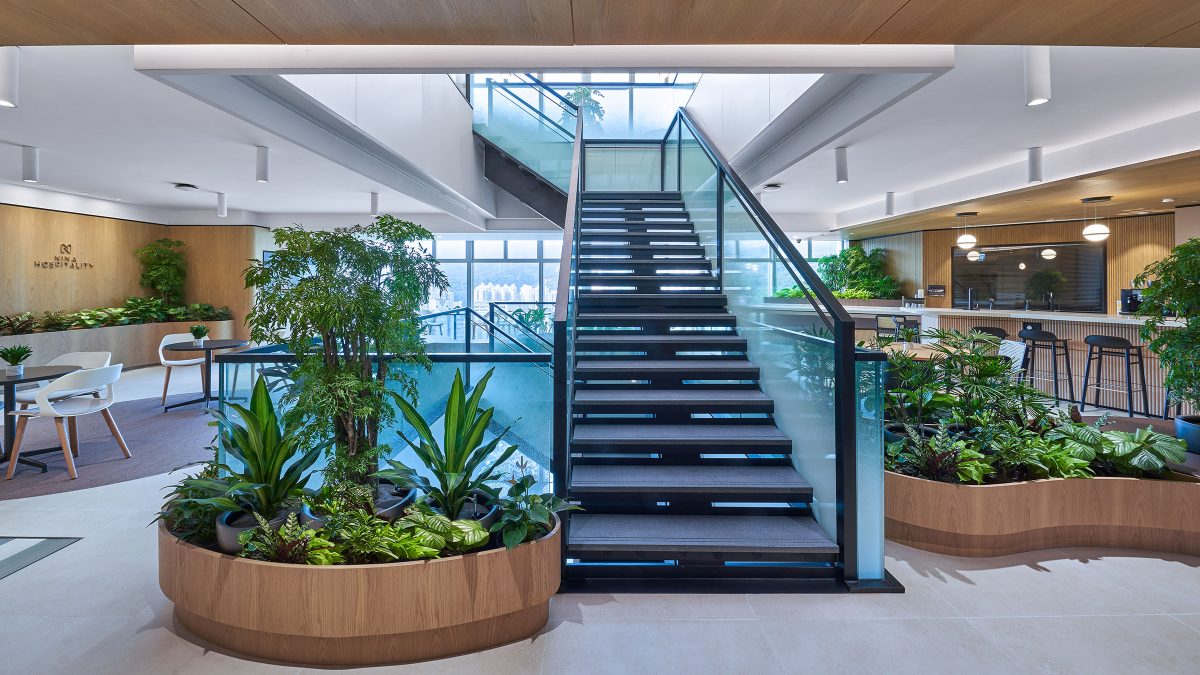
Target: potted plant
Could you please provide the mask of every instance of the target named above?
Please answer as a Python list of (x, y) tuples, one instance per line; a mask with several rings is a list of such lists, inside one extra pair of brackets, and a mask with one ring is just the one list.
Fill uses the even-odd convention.
[[(555, 524), (555, 514), (568, 510), (582, 510), (580, 506), (573, 505), (551, 493), (537, 494), (530, 491), (536, 483), (534, 476), (525, 474), (511, 479), (507, 494), (494, 500), (500, 511), (500, 518), (490, 526), (491, 533), (499, 533), (501, 541), (506, 548), (510, 550), (523, 543), (541, 538), (551, 531)], [(524, 463), (519, 461), (519, 466), (523, 469)]]
[(239, 470), (227, 463), (217, 463), (223, 475), (185, 479), (182, 483), (186, 488), (199, 492), (201, 496), (187, 498), (183, 504), (205, 504), (222, 509), (215, 522), (216, 543), (219, 549), (228, 553), (238, 553), (242, 547), (238, 540), (240, 533), (257, 527), (255, 514), (278, 525), (288, 516), (288, 507), (296, 507), (311, 475), (309, 471), (324, 449), (322, 445), (306, 446), (306, 439), (279, 419), (264, 379), (260, 377), (254, 386), (248, 408), (234, 403), (227, 404), (237, 414), (233, 417), (218, 410), (211, 413), (217, 418), (222, 447), (242, 465)]
[[(1200, 239), (1192, 239), (1173, 249), (1167, 257), (1150, 265), (1133, 280), (1133, 285), (1142, 289), (1142, 301), (1137, 313), (1146, 319), (1139, 333), (1150, 350), (1156, 354), (1167, 371), (1164, 383), (1173, 402), (1200, 404), (1200, 295)], [(1176, 436), (1186, 442), (1189, 452), (1200, 453), (1200, 415), (1177, 416), (1175, 422)], [(1167, 314), (1174, 314), (1182, 325), (1169, 325)]]
[(209, 332), (209, 328), (203, 324), (197, 324), (191, 326), (189, 330), (193, 337), (193, 344), (198, 347), (202, 346)]
[(28, 359), (33, 353), (32, 348), (27, 345), (14, 345), (9, 347), (0, 348), (0, 359), (7, 363), (6, 374), (11, 377), (21, 377), (24, 373), (24, 361)]
[(397, 460), (388, 460), (391, 467), (377, 474), (395, 483), (419, 489), (434, 508), (446, 517), (478, 519), (488, 529), (496, 522), (498, 508), (487, 505), (495, 499), (497, 491), (487, 483), (500, 480), (499, 467), (515, 453), (517, 446), (511, 445), (496, 451), (507, 429), (485, 443), (484, 438), (494, 415), (494, 408), (480, 409), (480, 403), (488, 382), (495, 371), (493, 367), (484, 375), (468, 396), (465, 392), (461, 371), (457, 371), (446, 404), (442, 442), (438, 440), (429, 423), (412, 404), (401, 399), (396, 400), (404, 418), (414, 428), (415, 440), (401, 433), (432, 479)]

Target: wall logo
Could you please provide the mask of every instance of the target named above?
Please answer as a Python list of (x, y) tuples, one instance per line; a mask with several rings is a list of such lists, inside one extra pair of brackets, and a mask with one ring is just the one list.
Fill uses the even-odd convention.
[(38, 260), (33, 260), (33, 267), (40, 269), (85, 270), (94, 269), (94, 265), (91, 261), (81, 260), (73, 254), (73, 244), (67, 243), (60, 243), (58, 249), (58, 254), (46, 259)]

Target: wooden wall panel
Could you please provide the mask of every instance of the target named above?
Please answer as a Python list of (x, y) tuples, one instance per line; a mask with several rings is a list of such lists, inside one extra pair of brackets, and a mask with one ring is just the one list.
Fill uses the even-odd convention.
[(859, 242), (867, 252), (877, 249), (884, 249), (887, 253), (887, 273), (901, 281), (904, 296), (913, 297), (916, 289), (922, 287), (923, 271), (923, 242), (924, 232), (917, 231), (905, 234), (895, 235), (870, 239)]
[[(146, 295), (139, 282), (140, 268), (133, 250), (163, 236), (185, 241), (189, 273), (184, 295), (187, 302), (207, 302), (217, 306), (228, 305), (235, 314), (234, 336), (246, 337), (242, 322), (251, 306), (252, 292), (244, 287), (242, 273), (250, 258), (257, 257), (270, 241), (268, 229), (245, 226), (170, 226), (0, 204), (0, 270), (4, 270), (4, 283), (0, 285), (0, 315), (24, 312), (70, 311), (122, 304), (126, 297)], [(73, 258), (77, 264), (88, 263), (93, 267), (35, 267), (34, 261), (54, 261), (55, 256)], [(71, 245), (71, 255), (60, 253), (60, 245)]]
[[(1107, 242), (1107, 268), (1106, 273), (1107, 293), (1106, 310), (1114, 312), (1121, 288), (1127, 288), (1130, 280), (1147, 265), (1166, 256), (1174, 245), (1174, 214), (1157, 214), (1108, 220), (1112, 233)], [(977, 228), (971, 231), (977, 238), (979, 245), (1075, 242), (1084, 242), (1081, 233), (1083, 225), (1080, 221), (1061, 222)], [(947, 296), (943, 298), (928, 298), (928, 307), (951, 307), (951, 253), (961, 230), (924, 230), (922, 268), (924, 285), (941, 284), (947, 287)]]
[[(0, 287), (0, 314), (12, 314), (21, 312), (68, 311), (120, 304), (126, 296), (143, 294), (139, 284), (140, 268), (132, 251), (159, 235), (165, 228), (152, 224), (6, 205), (0, 205), (0, 264), (4, 279)], [(71, 257), (79, 263), (91, 263), (94, 267), (79, 269), (34, 267), (34, 261), (53, 261), (56, 256), (65, 256), (59, 251), (62, 244), (71, 246)]]

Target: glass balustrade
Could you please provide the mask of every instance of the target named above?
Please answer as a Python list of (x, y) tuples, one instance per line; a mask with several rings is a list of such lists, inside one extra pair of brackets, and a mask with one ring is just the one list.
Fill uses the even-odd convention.
[(543, 86), (533, 77), (521, 74), (473, 77), (472, 102), (474, 112), (473, 129), (500, 149), (566, 193), (569, 187), (574, 139), (577, 116), (574, 106), (553, 90)]

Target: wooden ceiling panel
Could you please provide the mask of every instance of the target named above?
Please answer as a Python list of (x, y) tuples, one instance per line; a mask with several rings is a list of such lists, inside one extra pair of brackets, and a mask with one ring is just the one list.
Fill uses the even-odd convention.
[(0, 45), (123, 44), (171, 44), (194, 43), (255, 44), (279, 43), (278, 39), (232, 0), (4, 0), (0, 5)]
[[(1086, 217), (1080, 199), (1097, 196), (1113, 196), (1111, 201), (1100, 206), (1101, 217), (1131, 216), (1172, 210), (1175, 206), (1189, 206), (1200, 203), (1200, 152), (1182, 155), (1053, 182), (859, 225), (843, 229), (849, 239), (856, 239), (923, 230), (943, 229), (955, 226), (955, 212), (976, 211), (979, 215), (970, 219), (970, 224), (975, 226), (1080, 219)], [(1164, 204), (1162, 198), (1174, 198), (1174, 203)]]
[(827, 0), (573, 0), (575, 42), (581, 44), (857, 44), (863, 42), (904, 4), (906, 0), (862, 0), (854, 2), (832, 2)]
[[(967, 44), (1147, 46), (1200, 21), (1200, 2), (1192, 0), (910, 0), (867, 41), (878, 44)], [(1193, 40), (1191, 44), (1178, 46), (1196, 46), (1200, 40)]]
[(238, 0), (241, 6), (281, 39), (289, 44), (487, 44), (570, 45), (571, 41), (571, 0), (338, 0)]

